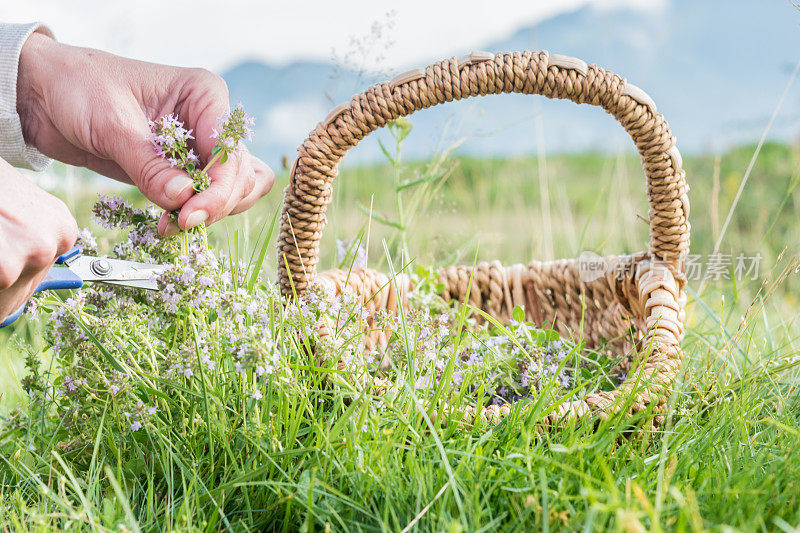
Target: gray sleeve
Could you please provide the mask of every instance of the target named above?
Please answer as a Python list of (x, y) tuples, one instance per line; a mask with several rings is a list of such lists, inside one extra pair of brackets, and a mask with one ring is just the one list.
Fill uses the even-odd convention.
[(25, 42), (32, 33), (37, 31), (52, 37), (52, 32), (40, 23), (16, 24), (0, 23), (0, 157), (13, 166), (35, 170), (41, 170), (47, 167), (52, 160), (42, 154), (35, 148), (26, 144), (24, 140), (19, 116), (17, 112), (17, 89), (18, 67), (21, 50)]

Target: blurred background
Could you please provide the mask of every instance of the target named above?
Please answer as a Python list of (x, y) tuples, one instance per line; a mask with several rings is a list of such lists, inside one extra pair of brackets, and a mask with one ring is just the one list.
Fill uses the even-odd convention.
[[(284, 156), (292, 156), (308, 132), (334, 107), (374, 82), (387, 80), (401, 72), (474, 50), (503, 51), (538, 49), (575, 56), (617, 72), (650, 93), (669, 122), (683, 152), (700, 153), (720, 150), (759, 138), (797, 62), (800, 42), (799, 13), (790, 0), (571, 0), (426, 2), (421, 0), (394, 3), (357, 0), (300, 3), (229, 0), (225, 2), (191, 1), (30, 0), (2, 3), (0, 19), (10, 21), (44, 20), (63, 42), (98, 48), (147, 61), (209, 68), (227, 79), (234, 102), (241, 101), (258, 119), (258, 130), (250, 149), (276, 167)], [(623, 132), (601, 110), (579, 108), (565, 101), (542, 104), (537, 99), (516, 95), (462, 102), (414, 116), (415, 133), (406, 144), (407, 154), (425, 158), (438, 143), (465, 138), (459, 153), (511, 156), (533, 153), (543, 144), (548, 153), (633, 148)], [(796, 136), (800, 99), (796, 89), (786, 101), (770, 132), (770, 138), (790, 141)], [(354, 153), (347, 162), (376, 160), (381, 154), (372, 143)]]
[[(710, 310), (723, 309), (726, 319), (743, 314), (757, 290), (798, 252), (800, 157), (800, 86), (795, 80), (800, 59), (800, 11), (790, 0), (666, 0), (406, 1), (401, 3), (349, 0), (332, 2), (194, 1), (27, 0), (0, 4), (0, 21), (45, 21), (63, 42), (97, 48), (147, 61), (207, 68), (226, 78), (234, 105), (239, 100), (258, 120), (250, 149), (277, 171), (276, 189), (249, 212), (214, 225), (216, 244), (226, 249), (237, 238), (250, 251), (278, 209), (296, 148), (332, 108), (373, 83), (438, 60), (479, 50), (495, 52), (543, 49), (577, 57), (616, 72), (649, 93), (675, 133), (691, 188), (692, 251), (705, 266), (715, 253), (761, 258), (757, 275), (737, 280), (732, 268), (722, 277), (690, 280), (690, 293), (709, 313), (696, 316), (691, 302), (688, 319), (693, 328), (703, 316), (719, 325)], [(508, 263), (576, 256), (587, 250), (607, 255), (647, 250), (648, 210), (641, 164), (630, 139), (612, 117), (594, 107), (524, 95), (500, 95), (451, 103), (410, 116), (411, 132), (399, 146), (386, 128), (370, 136), (346, 157), (337, 180), (321, 249), (323, 269), (338, 266), (352, 238), (363, 236), (371, 267), (386, 268), (385, 241), (391, 256), (402, 250), (425, 266), (498, 259)], [(144, 199), (131, 189), (86, 171), (55, 164), (47, 172), (27, 175), (68, 202), (80, 224), (97, 231), (90, 220), (90, 206), (98, 192), (118, 191), (139, 204)], [(798, 315), (798, 276), (793, 275), (775, 292), (766, 329)], [(36, 325), (22, 320), (15, 329), (36, 340)], [(265, 278), (274, 280), (275, 248), (270, 245)], [(117, 236), (105, 232), (98, 240), (108, 248)], [(8, 369), (19, 364), (20, 357), (10, 357)], [(396, 162), (382, 154), (380, 140)], [(0, 331), (0, 346), (9, 334)]]

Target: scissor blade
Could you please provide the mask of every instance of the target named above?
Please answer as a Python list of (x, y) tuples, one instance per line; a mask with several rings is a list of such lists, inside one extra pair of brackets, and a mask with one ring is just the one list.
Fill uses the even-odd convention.
[(156, 291), (159, 290), (158, 283), (154, 280), (130, 280), (126, 281), (108, 280), (95, 280), (95, 281), (108, 284), (112, 284), (126, 287), (135, 288), (139, 288), (147, 290), (152, 290)]
[(80, 255), (68, 263), (68, 267), (85, 281), (100, 282), (150, 290), (158, 290), (158, 285), (154, 278), (165, 270), (166, 266), (115, 259)]

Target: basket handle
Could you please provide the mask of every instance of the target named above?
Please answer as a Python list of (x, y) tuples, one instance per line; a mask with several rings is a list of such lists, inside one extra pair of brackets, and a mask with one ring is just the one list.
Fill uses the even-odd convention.
[(511, 53), (474, 52), (468, 56), (440, 61), (426, 68), (406, 72), (385, 83), (380, 83), (353, 97), (350, 102), (337, 106), (310, 134), (298, 151), (285, 192), (278, 246), (278, 271), (282, 294), (289, 296), (295, 291), (300, 295), (316, 275), (321, 234), (326, 224), (326, 210), (331, 198), (333, 180), (338, 173), (337, 166), (347, 152), (368, 134), (398, 118), (437, 104), (479, 95), (506, 93), (536, 94), (600, 106), (618, 120), (632, 138), (641, 156), (646, 177), (649, 203), (650, 251), (653, 256), (665, 261), (678, 272), (683, 272), (684, 255), (688, 252), (690, 236), (688, 190), (680, 156), (667, 123), (647, 94), (618, 75), (572, 57), (539, 52)]

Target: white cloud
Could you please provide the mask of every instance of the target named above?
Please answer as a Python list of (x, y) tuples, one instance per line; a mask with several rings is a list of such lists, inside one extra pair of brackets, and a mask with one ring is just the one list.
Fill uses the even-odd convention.
[(335, 50), (340, 58), (350, 49), (352, 39), (369, 35), (375, 22), (387, 20), (387, 12), (393, 11), (393, 27), (385, 33), (382, 42), (393, 41), (392, 45), (381, 53), (370, 53), (363, 61), (365, 67), (392, 71), (472, 49), (483, 43), (504, 37), (518, 28), (588, 4), (602, 9), (621, 5), (649, 10), (663, 6), (668, 0), (462, 0), (406, 0), (400, 4), (370, 0), (313, 0), (309, 2), (277, 2), (273, 0), (227, 0), (223, 2), (204, 0), (27, 0), (6, 2), (0, 8), (0, 20), (14, 22), (41, 20), (48, 23), (61, 41), (99, 48), (140, 59), (171, 64), (202, 66), (219, 71), (247, 57), (280, 64), (299, 59), (331, 59)]
[(315, 126), (322, 116), (323, 118), (328, 111), (319, 101), (292, 101), (279, 103), (268, 110), (263, 120), (263, 124), (258, 127), (257, 137), (266, 141), (285, 141), (289, 139), (303, 139)]

